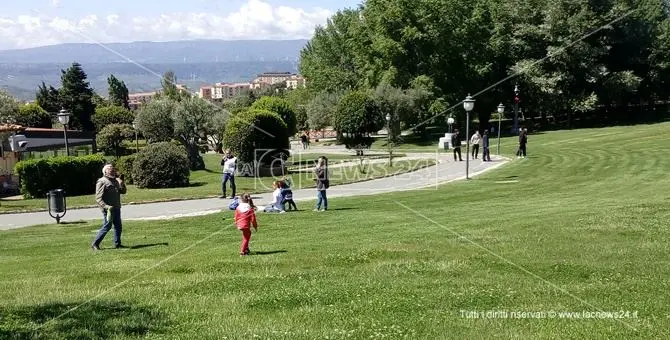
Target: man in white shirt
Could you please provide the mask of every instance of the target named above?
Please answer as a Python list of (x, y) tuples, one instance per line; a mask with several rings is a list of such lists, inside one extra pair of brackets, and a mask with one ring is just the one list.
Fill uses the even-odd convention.
[(481, 136), (479, 132), (480, 131), (476, 131), (474, 135), (471, 138), (470, 143), (473, 147), (472, 152), (472, 156), (475, 160), (476, 159), (478, 158), (478, 154), (481, 141)]
[(236, 192), (235, 177), (237, 157), (236, 159), (229, 150), (225, 150), (225, 155), (222, 159), (221, 164), (223, 168), (222, 189), (222, 194), (221, 198), (226, 198), (227, 181), (230, 181), (230, 185), (232, 192), (231, 199), (235, 197)]

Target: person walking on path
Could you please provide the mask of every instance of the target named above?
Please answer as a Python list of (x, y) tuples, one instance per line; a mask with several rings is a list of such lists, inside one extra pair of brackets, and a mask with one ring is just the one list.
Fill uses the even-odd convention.
[(300, 137), (301, 142), (303, 149), (303, 150), (307, 149), (308, 145), (308, 138), (306, 134), (304, 132)]
[(479, 158), (478, 157), (481, 140), (481, 136), (479, 132), (480, 131), (476, 131), (474, 135), (471, 137), (470, 142), (471, 143), (473, 147), (472, 152), (472, 157), (475, 159)]
[(250, 195), (245, 193), (241, 198), (241, 202), (236, 209), (234, 218), (236, 226), (242, 233), (242, 239), (240, 249), (240, 256), (245, 256), (250, 254), (249, 244), (251, 237), (251, 226), (257, 231), (258, 226), (255, 214), (255, 207), (251, 198)]
[(486, 162), (486, 161), (490, 162), (491, 161), (490, 154), (490, 147), (489, 134), (488, 130), (485, 130), (482, 138), (483, 150), (482, 155), (483, 159), (482, 160)]
[(454, 160), (455, 161), (457, 160), (456, 156), (458, 155), (458, 160), (463, 162), (461, 152), (461, 141), (458, 128), (453, 133), (451, 143), (453, 148)]
[(317, 197), (316, 208), (313, 210), (320, 212), (328, 210), (328, 203), (326, 191), (329, 187), (328, 171), (327, 164), (327, 158), (321, 156), (318, 160), (317, 165), (314, 171), (317, 189)]
[(221, 162), (223, 168), (222, 187), (222, 194), (221, 198), (226, 198), (227, 184), (230, 180), (230, 187), (232, 191), (231, 200), (235, 197), (236, 192), (235, 177), (237, 158), (233, 156), (230, 150), (226, 150)]
[(98, 232), (91, 246), (95, 250), (99, 250), (101, 243), (111, 228), (114, 227), (114, 242), (115, 248), (124, 248), (121, 242), (122, 227), (121, 214), (121, 195), (126, 193), (127, 190), (123, 180), (123, 175), (118, 179), (116, 171), (112, 164), (108, 164), (103, 167), (102, 172), (103, 176), (96, 181), (96, 203), (101, 208), (103, 216), (103, 224), (101, 228)]

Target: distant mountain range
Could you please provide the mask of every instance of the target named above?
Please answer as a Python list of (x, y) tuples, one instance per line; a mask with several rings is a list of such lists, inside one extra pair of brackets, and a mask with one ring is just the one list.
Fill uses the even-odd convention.
[(297, 71), (300, 50), (305, 46), (307, 40), (267, 41), (243, 41), (195, 40), (193, 41), (117, 43), (100, 45), (94, 44), (65, 44), (18, 50), (8, 50), (0, 51), (0, 86), (19, 98), (26, 100), (34, 98), (34, 94), (41, 81), (58, 87), (60, 82), (60, 70), (68, 67), (73, 62), (80, 62), (88, 76), (92, 87), (103, 96), (107, 94), (106, 76), (113, 74), (118, 78), (125, 81), (131, 93), (153, 90), (160, 86), (160, 75), (169, 69), (175, 72), (179, 82), (195, 89), (201, 85), (217, 82), (249, 81), (259, 73), (273, 71)]

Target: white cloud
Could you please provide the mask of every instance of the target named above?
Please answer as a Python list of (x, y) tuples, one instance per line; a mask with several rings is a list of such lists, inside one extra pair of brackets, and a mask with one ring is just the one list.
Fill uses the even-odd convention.
[[(301, 8), (282, 6), (274, 6), (261, 0), (249, 0), (235, 11), (227, 14), (188, 12), (167, 13), (154, 16), (126, 16), (118, 14), (99, 15), (91, 14), (77, 18), (49, 17), (45, 15), (9, 17), (0, 17), (0, 49), (15, 48), (25, 48), (57, 43), (74, 42), (105, 42), (156, 41), (195, 39), (295, 39), (312, 37), (315, 25), (324, 24), (332, 12), (318, 8), (309, 10)], [(51, 5), (59, 5), (59, 0), (52, 0)]]
[(50, 5), (53, 7), (60, 7), (61, 2), (59, 1), (61, 0), (50, 0)]

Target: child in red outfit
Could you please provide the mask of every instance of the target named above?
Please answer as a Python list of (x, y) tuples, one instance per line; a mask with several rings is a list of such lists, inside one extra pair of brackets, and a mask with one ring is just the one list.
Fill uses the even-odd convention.
[(249, 194), (243, 194), (241, 198), (241, 202), (235, 210), (235, 223), (237, 227), (242, 233), (243, 236), (240, 251), (240, 256), (250, 255), (249, 244), (251, 236), (251, 227), (253, 227), (256, 231), (258, 227), (255, 212), (256, 207), (255, 207)]

